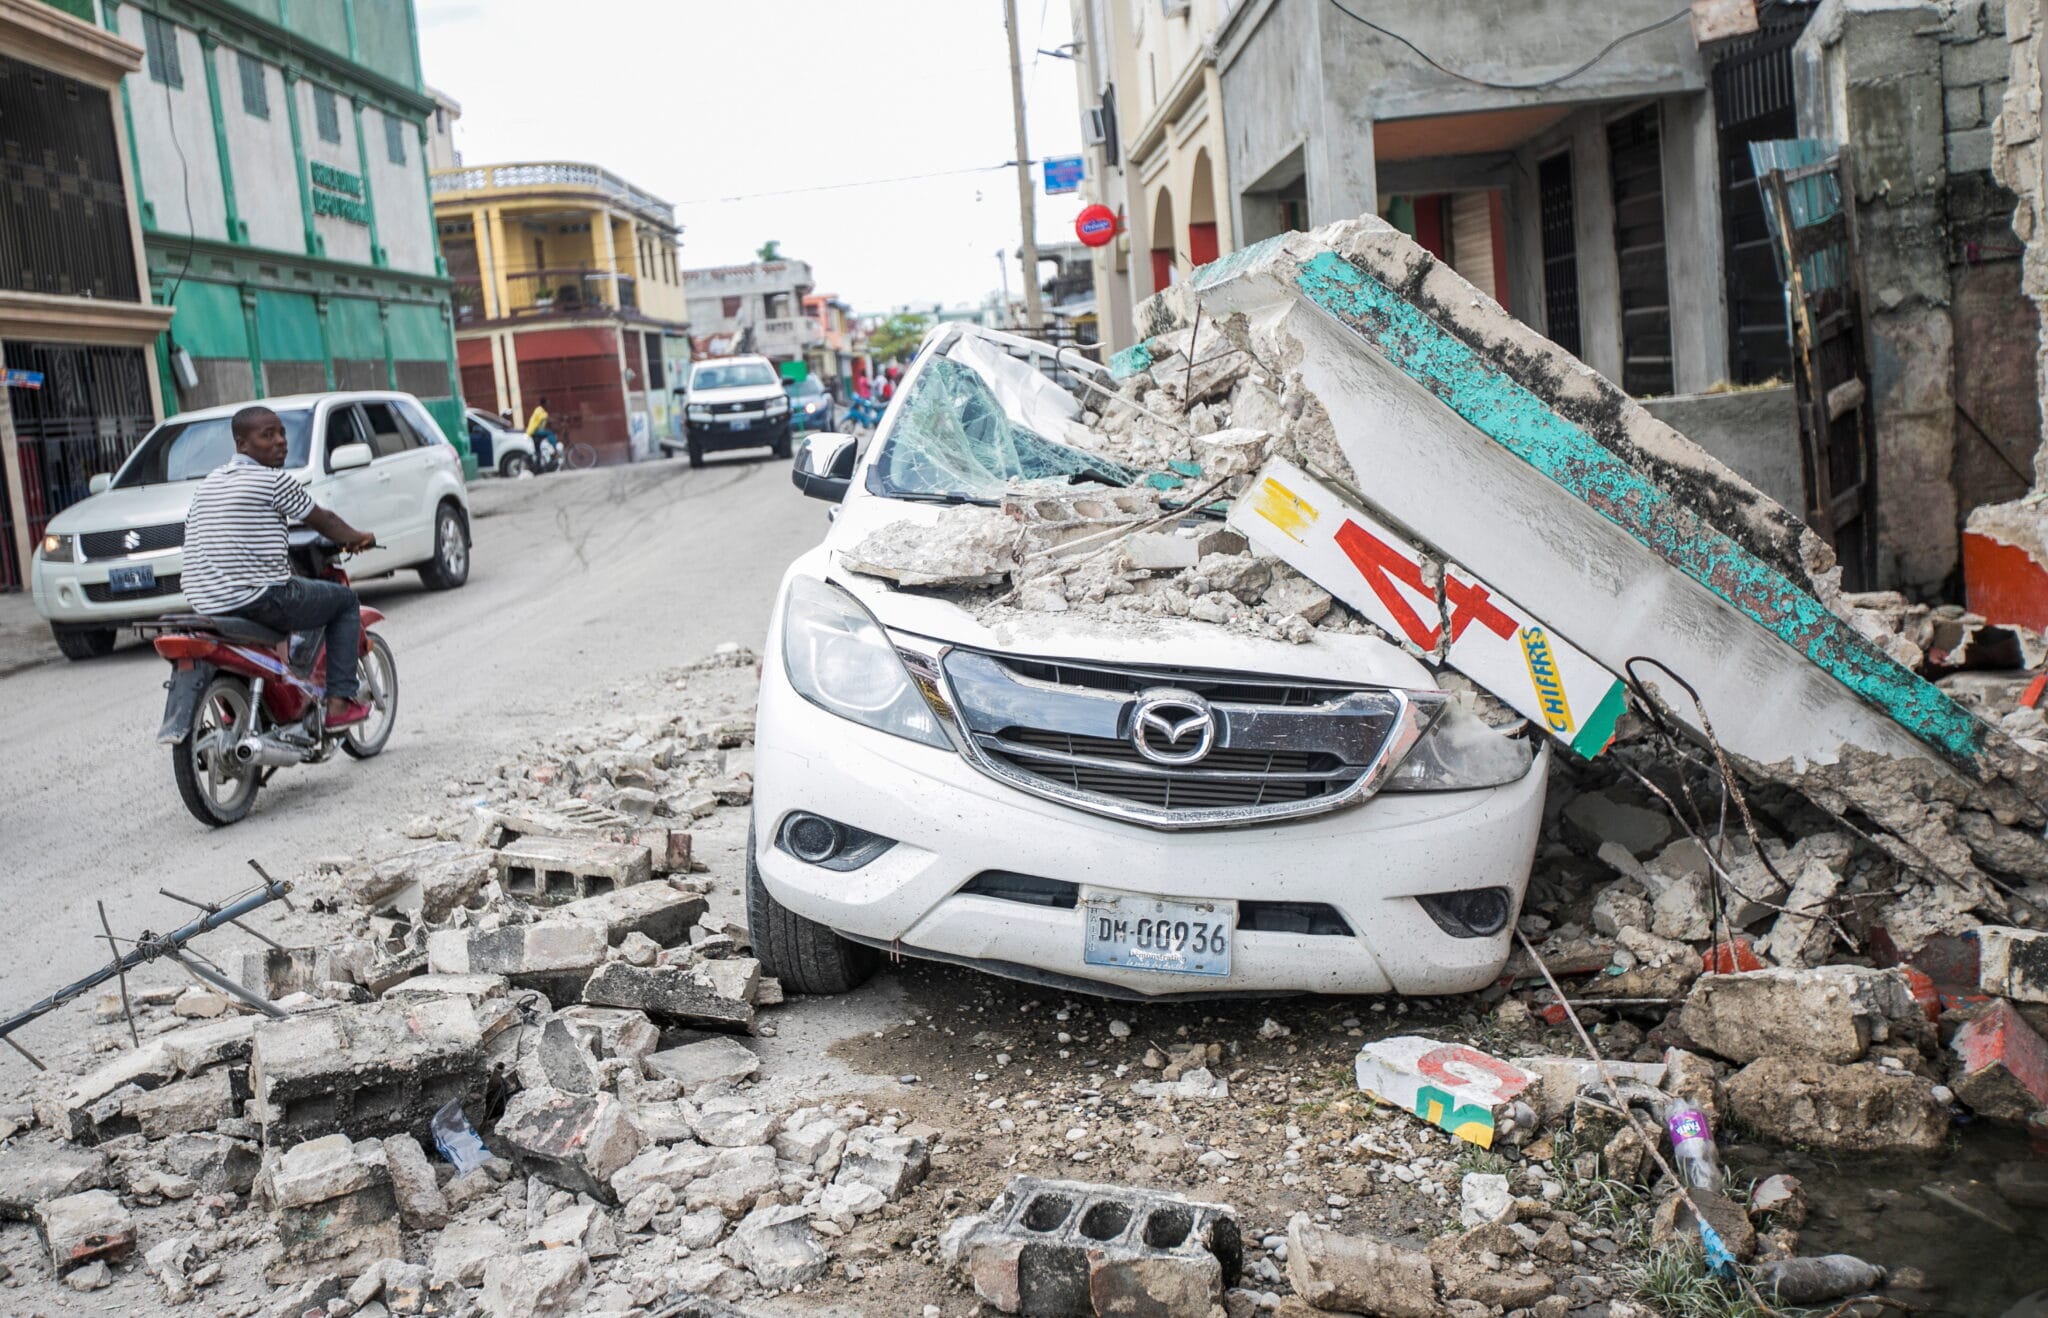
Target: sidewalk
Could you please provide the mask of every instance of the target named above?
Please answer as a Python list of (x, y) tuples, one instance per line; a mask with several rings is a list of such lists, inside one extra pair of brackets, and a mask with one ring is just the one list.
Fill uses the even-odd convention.
[(36, 613), (29, 591), (23, 590), (18, 592), (0, 593), (0, 677), (61, 657), (52, 637), (48, 624)]

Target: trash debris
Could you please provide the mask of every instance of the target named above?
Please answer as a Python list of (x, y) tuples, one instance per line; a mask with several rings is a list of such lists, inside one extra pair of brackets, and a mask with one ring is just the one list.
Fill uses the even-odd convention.
[(1354, 1065), (1360, 1090), (1483, 1148), (1491, 1148), (1499, 1122), (1510, 1103), (1537, 1079), (1521, 1068), (1463, 1045), (1413, 1036), (1398, 1036), (1369, 1043), (1362, 1048)]

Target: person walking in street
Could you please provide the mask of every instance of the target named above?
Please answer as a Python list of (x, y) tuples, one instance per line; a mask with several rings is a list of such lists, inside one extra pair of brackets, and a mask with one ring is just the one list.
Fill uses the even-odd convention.
[(347, 585), (293, 575), (288, 552), (287, 525), (300, 522), (353, 552), (373, 546), (374, 535), (357, 530), (332, 511), (316, 505), (303, 484), (283, 470), (288, 444), (282, 420), (269, 408), (251, 406), (236, 412), (231, 423), (236, 456), (204, 478), (191, 500), (185, 526), (182, 590), (194, 611), (211, 616), (235, 616), (284, 633), (319, 630), (325, 637), (324, 723), (330, 730), (365, 720), (370, 706), (355, 699), (361, 622), (358, 599)]

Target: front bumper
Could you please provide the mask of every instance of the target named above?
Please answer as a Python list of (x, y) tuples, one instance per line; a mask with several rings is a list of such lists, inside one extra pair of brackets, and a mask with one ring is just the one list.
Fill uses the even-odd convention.
[[(772, 655), (762, 685), (756, 753), (755, 832), (759, 873), (772, 896), (797, 913), (864, 941), (1029, 978), (1083, 981), (1138, 995), (1314, 992), (1435, 994), (1474, 991), (1496, 978), (1509, 952), (1513, 923), (1491, 938), (1458, 938), (1443, 932), (1413, 897), (1454, 890), (1506, 886), (1518, 914), (1540, 826), (1549, 757), (1540, 753), (1522, 780), (1497, 788), (1459, 793), (1389, 793), (1329, 814), (1252, 829), (1164, 832), (1114, 821), (1019, 792), (981, 774), (959, 756), (862, 727), (820, 710), (795, 693)], [(1328, 904), (1354, 931), (1350, 936), (1238, 931), (1229, 976), (1217, 978), (1088, 965), (1082, 959), (1084, 913), (958, 892), (985, 870), (1010, 871), (1100, 889), (1190, 900), (1228, 899)], [(800, 808), (896, 839), (898, 844), (858, 870), (842, 873), (803, 863), (772, 845), (784, 817)]]
[(45, 561), (39, 552), (33, 557), (30, 577), (33, 602), (39, 615), (59, 626), (110, 627), (189, 610), (182, 593), (174, 588), (165, 593), (109, 594), (107, 588), (111, 568), (143, 564), (153, 567), (160, 586), (182, 578), (182, 551), (174, 549), (130, 558), (73, 563)]
[(735, 421), (716, 419), (708, 422), (686, 421), (688, 438), (703, 452), (771, 445), (787, 439), (791, 432), (790, 415), (785, 413), (774, 417), (741, 418)]

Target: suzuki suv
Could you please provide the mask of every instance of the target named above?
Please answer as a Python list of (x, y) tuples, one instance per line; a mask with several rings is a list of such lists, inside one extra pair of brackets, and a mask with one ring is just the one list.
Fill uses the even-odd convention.
[(306, 485), (315, 502), (377, 537), (378, 544), (352, 561), (349, 574), (357, 580), (415, 567), (428, 588), (443, 589), (464, 585), (469, 569), (469, 513), (461, 459), (417, 398), (410, 394), (376, 391), (278, 397), (178, 414), (154, 428), (116, 472), (91, 477), (91, 496), (52, 517), (34, 555), (31, 578), (34, 606), (50, 624), (61, 652), (73, 660), (103, 656), (112, 650), (121, 624), (188, 611), (180, 587), (186, 510), (199, 481), (235, 455), (231, 417), (244, 406), (265, 406), (279, 415), (287, 434), (286, 470)]
[[(1008, 335), (952, 323), (929, 335), (864, 454), (847, 435), (814, 436), (793, 471), (805, 493), (840, 501), (824, 541), (794, 561), (781, 585), (763, 659), (747, 884), (750, 932), (766, 968), (799, 993), (841, 992), (861, 982), (884, 952), (957, 963), (1028, 981), (1107, 995), (1467, 992), (1493, 981), (1504, 963), (1527, 880), (1544, 804), (1547, 750), (1492, 727), (1449, 695), (1420, 661), (1377, 636), (1321, 630), (1305, 645), (1176, 617), (1007, 609), (988, 592), (919, 590), (850, 569), (851, 552), (879, 530), (900, 545), (964, 505), (1085, 497), (1138, 475), (1072, 446), (1081, 417), (1114, 388), (1103, 368)], [(1214, 528), (1211, 509), (1187, 508), (1186, 519)]]

